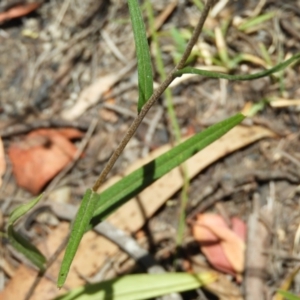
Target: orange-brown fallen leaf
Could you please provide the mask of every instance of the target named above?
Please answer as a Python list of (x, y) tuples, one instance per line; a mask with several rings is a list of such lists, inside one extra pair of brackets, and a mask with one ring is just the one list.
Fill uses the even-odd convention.
[(6, 169), (6, 165), (4, 153), (4, 149), (1, 137), (0, 138), (0, 188), (2, 184), (2, 177), (4, 174)]
[(231, 219), (232, 227), (230, 229), (221, 216), (214, 214), (199, 214), (195, 223), (192, 229), (194, 238), (200, 243), (201, 250), (205, 255), (210, 263), (217, 269), (226, 273), (237, 275), (242, 273), (244, 269), (245, 237), (246, 237), (246, 226), (244, 222), (235, 217)]
[(22, 187), (34, 194), (39, 193), (46, 183), (51, 179), (70, 162), (71, 162), (77, 150), (77, 148), (68, 140), (82, 137), (82, 133), (75, 129), (61, 129), (57, 130), (51, 129), (39, 129), (28, 134), (21, 142), (12, 144), (8, 151), (9, 156), (13, 166), (13, 172), (18, 184)]
[(42, 3), (28, 3), (26, 4), (19, 4), (13, 7), (12, 7), (6, 11), (0, 13), (0, 24), (6, 21), (8, 21), (15, 18), (21, 17), (30, 13), (38, 8), (41, 4)]

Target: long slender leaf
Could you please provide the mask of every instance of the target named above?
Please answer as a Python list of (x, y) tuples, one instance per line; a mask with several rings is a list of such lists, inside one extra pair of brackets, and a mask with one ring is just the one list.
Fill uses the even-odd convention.
[(72, 226), (71, 234), (68, 243), (64, 256), (59, 273), (57, 284), (58, 288), (62, 287), (67, 277), (71, 264), (76, 253), (78, 247), (83, 235), (84, 234), (94, 212), (97, 200), (99, 196), (90, 189), (88, 189), (85, 194), (83, 198), (82, 202)]
[(261, 15), (247, 20), (240, 25), (239, 24), (238, 29), (244, 31), (251, 28), (252, 27), (256, 26), (268, 20), (273, 18), (275, 16), (275, 12), (271, 12), (269, 13), (263, 14)]
[(64, 295), (60, 296), (55, 300), (107, 300), (111, 299), (118, 300), (134, 300), (154, 298), (157, 297), (174, 292), (181, 292), (194, 289), (210, 283), (216, 280), (216, 277), (210, 272), (197, 274), (179, 273), (151, 274), (139, 274), (129, 275), (99, 283), (89, 285), (75, 289)]
[(137, 59), (138, 63), (138, 82), (139, 90), (138, 113), (153, 93), (153, 76), (152, 71), (151, 58), (148, 44), (146, 31), (141, 12), (137, 0), (128, 0), (129, 10), (132, 23), (133, 30), (135, 42)]
[(288, 65), (297, 60), (300, 59), (300, 53), (297, 53), (297, 54), (293, 56), (289, 59), (284, 62), (279, 64), (272, 68), (264, 71), (253, 74), (245, 75), (231, 75), (220, 73), (208, 71), (190, 67), (187, 67), (177, 71), (174, 76), (180, 77), (184, 74), (196, 74), (212, 78), (222, 78), (230, 80), (242, 80), (240, 81), (257, 79), (263, 77), (264, 77), (282, 70), (288, 66)]
[(235, 126), (241, 122), (244, 118), (243, 114), (238, 114), (228, 119), (214, 125), (177, 146), (166, 153), (130, 174), (106, 190), (100, 195), (88, 189), (83, 199), (73, 225), (72, 231), (59, 274), (57, 286), (60, 287), (64, 284), (72, 262), (84, 232), (101, 222), (101, 221), (117, 208), (137, 194), (156, 180), (164, 175), (174, 168), (178, 166), (193, 155), (219, 138)]
[(161, 156), (135, 171), (130, 174), (106, 190), (100, 195), (98, 195), (99, 200), (97, 203), (97, 207), (90, 225), (89, 224), (89, 229), (95, 226), (116, 209), (136, 195), (159, 178), (161, 177), (210, 144), (219, 138), (235, 126), (241, 122), (244, 118), (243, 114), (238, 114), (234, 116), (214, 125), (200, 133), (197, 134), (186, 141), (180, 144)]
[(289, 292), (283, 290), (279, 290), (278, 293), (279, 294), (283, 296), (284, 296), (285, 299), (290, 300), (300, 300), (300, 297)]
[(43, 255), (38, 249), (22, 236), (15, 231), (14, 230), (12, 225), (8, 225), (8, 236), (10, 244), (18, 251), (21, 253), (30, 261), (41, 270), (45, 270), (45, 265), (46, 259)]
[(41, 270), (44, 270), (45, 266), (46, 259), (40, 251), (29, 241), (19, 234), (13, 229), (13, 225), (19, 218), (25, 214), (31, 209), (39, 202), (43, 195), (42, 194), (27, 203), (21, 205), (14, 209), (11, 213), (8, 222), (8, 238), (11, 245), (37, 267)]
[(15, 223), (18, 219), (26, 213), (32, 208), (39, 202), (43, 195), (44, 194), (42, 194), (37, 197), (29, 202), (21, 205), (14, 209), (10, 214), (9, 221), (8, 219), (8, 224), (11, 225)]

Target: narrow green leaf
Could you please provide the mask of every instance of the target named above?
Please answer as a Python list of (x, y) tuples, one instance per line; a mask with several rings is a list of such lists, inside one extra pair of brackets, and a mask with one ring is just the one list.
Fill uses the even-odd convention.
[(244, 118), (243, 114), (238, 114), (234, 116), (214, 125), (200, 133), (195, 135), (186, 141), (180, 144), (161, 156), (135, 171), (130, 174), (103, 192), (98, 197), (97, 207), (90, 225), (89, 229), (95, 226), (116, 209), (136, 195), (148, 186), (161, 177), (210, 144), (219, 138), (235, 126), (241, 122)]
[(288, 300), (300, 300), (300, 297), (289, 292), (283, 290), (279, 290), (278, 293), (279, 294), (283, 296)]
[(80, 242), (92, 217), (95, 210), (96, 202), (99, 196), (90, 189), (88, 189), (85, 194), (74, 221), (72, 226), (71, 233), (61, 266), (59, 273), (57, 284), (58, 288), (62, 287), (66, 279), (72, 262), (75, 255)]
[(214, 78), (222, 78), (230, 80), (242, 80), (240, 81), (257, 79), (263, 77), (264, 77), (277, 72), (284, 69), (285, 68), (293, 62), (299, 59), (300, 59), (300, 53), (297, 53), (297, 54), (293, 56), (289, 59), (284, 62), (279, 64), (272, 68), (264, 71), (253, 74), (245, 75), (231, 75), (220, 73), (208, 71), (203, 70), (190, 67), (187, 67), (177, 71), (174, 76), (180, 77), (184, 74), (196, 74), (207, 77)]
[(244, 31), (251, 28), (252, 27), (256, 26), (268, 20), (273, 18), (275, 15), (274, 11), (269, 13), (263, 14), (247, 20), (244, 22), (239, 26), (238, 25), (238, 29)]
[(46, 259), (40, 251), (26, 239), (15, 231), (14, 230), (12, 225), (8, 225), (8, 235), (9, 241), (14, 248), (21, 253), (30, 261), (41, 270), (45, 270), (45, 265)]
[(138, 113), (151, 96), (153, 93), (153, 78), (150, 52), (148, 44), (146, 31), (141, 11), (138, 4), (138, 0), (128, 0), (129, 11), (132, 23), (133, 30), (135, 43), (138, 66), (138, 82), (139, 90)]
[(270, 66), (272, 66), (273, 65), (270, 55), (266, 46), (262, 42), (258, 43), (258, 44), (260, 51), (261, 55), (266, 63)]
[(153, 298), (175, 292), (181, 292), (191, 290), (213, 282), (217, 278), (212, 274), (208, 272), (199, 274), (179, 273), (149, 274), (137, 274), (124, 276), (99, 283), (84, 286), (73, 290), (65, 295), (60, 296), (55, 300), (102, 300), (106, 299), (123, 300), (133, 300)]
[(16, 221), (22, 216), (26, 213), (32, 208), (39, 202), (43, 195), (43, 193), (36, 198), (25, 204), (23, 204), (14, 209), (10, 214), (9, 221), (8, 219), (8, 224), (11, 225)]
[(201, 11), (204, 9), (204, 5), (201, 0), (193, 0), (194, 5)]
[(182, 34), (181, 33), (177, 28), (172, 27), (171, 30), (171, 35), (176, 45), (176, 50), (181, 54), (183, 54), (186, 46), (186, 41)]

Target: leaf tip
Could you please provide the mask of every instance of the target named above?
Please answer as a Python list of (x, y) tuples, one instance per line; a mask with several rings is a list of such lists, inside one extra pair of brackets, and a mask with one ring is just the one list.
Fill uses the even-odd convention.
[(63, 286), (65, 282), (65, 275), (64, 273), (60, 273), (58, 277), (57, 284), (58, 289), (61, 289)]

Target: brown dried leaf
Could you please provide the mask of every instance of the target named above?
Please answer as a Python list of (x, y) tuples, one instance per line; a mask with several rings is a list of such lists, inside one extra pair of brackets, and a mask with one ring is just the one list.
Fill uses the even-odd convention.
[(8, 153), (13, 166), (13, 172), (19, 185), (34, 194), (39, 193), (46, 183), (51, 179), (71, 161), (77, 151), (76, 147), (68, 140), (72, 138), (78, 138), (82, 136), (81, 132), (74, 129), (63, 129), (59, 130), (49, 129), (42, 129), (31, 132), (27, 135), (24, 140), (18, 143), (12, 144), (9, 149)]

